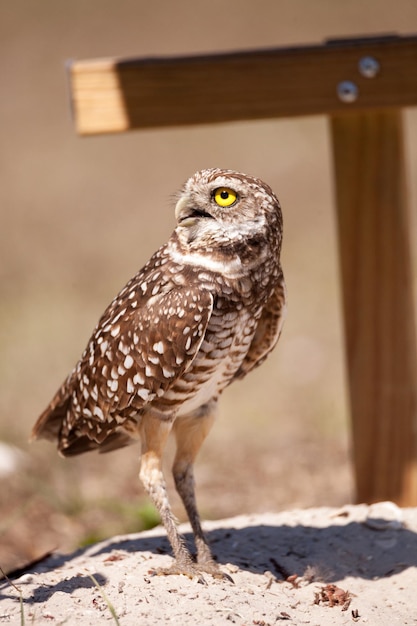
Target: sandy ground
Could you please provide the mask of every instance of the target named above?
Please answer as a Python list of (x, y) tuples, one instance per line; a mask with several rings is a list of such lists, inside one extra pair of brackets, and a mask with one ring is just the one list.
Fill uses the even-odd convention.
[[(163, 530), (158, 528), (142, 533), (116, 537), (69, 555), (55, 554), (21, 575), (11, 583), (3, 580), (0, 587), (0, 623), (20, 624), (23, 610), (26, 624), (80, 624), (84, 626), (107, 622), (125, 625), (170, 624), (229, 624), (266, 626), (279, 623), (320, 625), (361, 623), (382, 626), (417, 624), (416, 582), (417, 578), (417, 509), (400, 509), (391, 503), (380, 503), (369, 507), (365, 505), (301, 510), (252, 516), (242, 516), (205, 524), (214, 552), (224, 571), (233, 578), (234, 583), (207, 578), (206, 585), (182, 576), (152, 576), (152, 569), (170, 564), (169, 546)], [(21, 609), (18, 589), (24, 601)], [(188, 525), (183, 530), (190, 539)]]

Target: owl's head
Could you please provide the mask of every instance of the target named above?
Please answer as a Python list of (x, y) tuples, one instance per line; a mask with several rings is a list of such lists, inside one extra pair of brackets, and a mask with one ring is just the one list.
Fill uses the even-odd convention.
[(220, 248), (230, 245), (234, 246), (257, 240), (279, 248), (282, 234), (282, 216), (278, 199), (267, 184), (256, 178), (230, 170), (208, 169), (195, 173), (185, 184), (180, 193), (175, 209), (177, 224), (176, 231), (181, 241), (194, 248), (206, 245), (212, 248)]

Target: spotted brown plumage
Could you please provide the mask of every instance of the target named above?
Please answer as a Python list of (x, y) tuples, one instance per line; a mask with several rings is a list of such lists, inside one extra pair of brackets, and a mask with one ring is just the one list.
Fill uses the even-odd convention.
[[(278, 341), (285, 313), (285, 285), (279, 259), (282, 239), (282, 218), (279, 203), (269, 186), (258, 179), (228, 170), (212, 169), (198, 172), (185, 183), (175, 207), (177, 225), (170, 238), (126, 285), (102, 315), (80, 360), (35, 425), (33, 436), (57, 441), (60, 453), (68, 456), (95, 449), (104, 453), (140, 439), (142, 448), (140, 478), (162, 517), (176, 558), (175, 564), (164, 573), (184, 573), (191, 576), (205, 571), (217, 576), (223, 575), (213, 559), (201, 527), (195, 501), (192, 469), (195, 457), (213, 422), (218, 397), (227, 385), (246, 374), (263, 361)], [(193, 561), (177, 531), (169, 504), (161, 467), (161, 460), (167, 436), (172, 429), (176, 438), (177, 450), (173, 470), (176, 487), (183, 501), (193, 528), (197, 550), (197, 565)]]

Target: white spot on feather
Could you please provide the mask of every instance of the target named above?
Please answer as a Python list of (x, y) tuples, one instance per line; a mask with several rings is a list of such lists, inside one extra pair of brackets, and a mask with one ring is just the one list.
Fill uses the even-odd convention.
[(117, 325), (111, 328), (110, 334), (114, 337), (116, 337), (120, 332), (120, 325)]
[(145, 380), (143, 376), (139, 373), (136, 373), (134, 377), (133, 376), (133, 381), (135, 385), (140, 385), (144, 384)]
[(159, 341), (153, 345), (153, 349), (154, 351), (160, 353), (158, 354), (163, 354), (164, 352), (164, 346), (162, 341)]
[(126, 356), (124, 362), (124, 366), (126, 369), (130, 369), (132, 366), (134, 362), (133, 358), (129, 355)]
[(113, 392), (116, 392), (118, 388), (118, 381), (116, 380), (112, 380), (107, 382), (108, 385)]
[(130, 347), (123, 343), (123, 341), (119, 341), (118, 348), (124, 355), (127, 355), (130, 351)]
[(126, 313), (126, 308), (124, 308), (116, 315), (112, 321), (113, 325), (114, 324)]
[(145, 389), (140, 389), (139, 391), (138, 389), (137, 395), (146, 401), (149, 399), (150, 394), (149, 390)]
[(148, 377), (152, 377), (153, 375), (152, 369), (147, 365), (146, 364), (145, 371), (145, 375)]
[(104, 416), (103, 412), (100, 407), (96, 406), (95, 405), (93, 412), (94, 416), (95, 414), (100, 419), (104, 421)]

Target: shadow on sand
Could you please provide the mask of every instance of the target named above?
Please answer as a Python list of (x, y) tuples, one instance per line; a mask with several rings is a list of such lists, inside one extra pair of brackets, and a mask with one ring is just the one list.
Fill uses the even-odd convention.
[[(371, 580), (390, 576), (410, 567), (417, 566), (417, 534), (405, 528), (377, 530), (359, 522), (352, 522), (345, 524), (336, 524), (321, 528), (302, 525), (287, 526), (255, 525), (237, 529), (231, 528), (219, 528), (206, 533), (219, 563), (230, 563), (254, 573), (272, 572), (277, 578), (283, 580), (293, 573), (302, 576), (307, 573), (325, 582), (337, 581), (349, 576)], [(149, 551), (158, 554), (170, 554), (170, 547), (162, 529), (160, 536), (130, 535), (94, 545), (68, 556), (54, 555), (42, 563), (42, 571), (60, 568), (71, 563), (73, 559), (85, 554), (87, 558), (105, 557), (115, 551), (131, 553)], [(51, 585), (38, 586), (25, 602), (32, 603), (44, 602), (55, 592), (73, 593), (75, 588), (94, 587), (94, 582), (87, 576), (81, 574)], [(10, 584), (4, 580), (0, 587), (0, 599), (10, 596)], [(95, 573), (95, 577), (100, 586), (108, 581), (102, 573)], [(192, 549), (192, 535), (188, 532), (185, 536)]]

